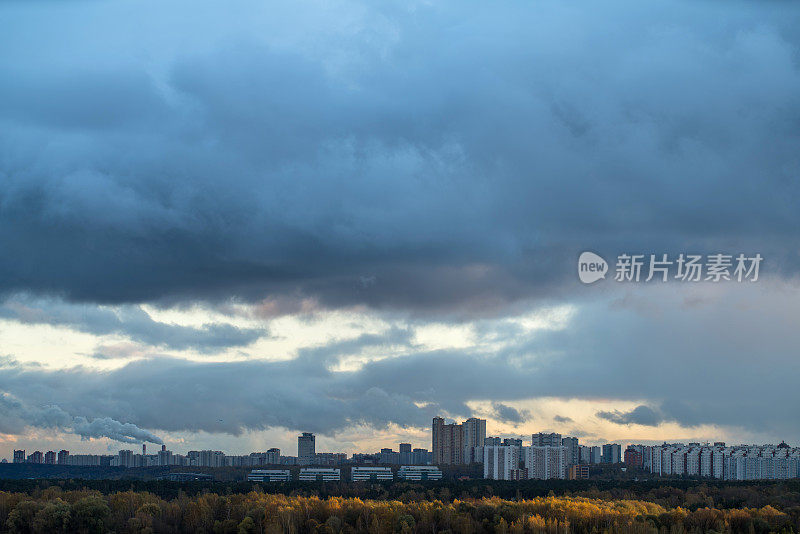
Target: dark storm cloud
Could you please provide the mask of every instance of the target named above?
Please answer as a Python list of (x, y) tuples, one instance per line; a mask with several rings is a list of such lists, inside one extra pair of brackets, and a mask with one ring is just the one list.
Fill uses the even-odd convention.
[(526, 410), (519, 410), (511, 406), (497, 402), (492, 404), (494, 418), (502, 422), (509, 423), (517, 423), (515, 424), (523, 423), (531, 419), (530, 413)]
[(0, 318), (12, 320), (26, 324), (44, 324), (67, 327), (75, 330), (100, 336), (112, 334), (125, 336), (136, 342), (178, 350), (195, 349), (204, 352), (214, 352), (231, 347), (245, 346), (268, 334), (265, 329), (251, 328), (240, 328), (229, 324), (219, 323), (211, 323), (198, 327), (183, 326), (156, 321), (145, 311), (138, 306), (100, 307), (91, 305), (69, 304), (60, 301), (20, 298), (7, 300), (0, 308)]
[(599, 411), (596, 415), (601, 418), (617, 424), (626, 425), (634, 424), (650, 426), (657, 426), (664, 421), (663, 415), (657, 410), (645, 405), (640, 405), (627, 412), (617, 411)]
[(487, 5), (452, 2), (416, 5), (339, 3), (298, 10), (293, 4), (234, 2), (224, 10), (194, 3), (147, 6), (137, 2), (4, 3), (0, 9), (15, 21), (0, 38), (0, 291), (47, 293), (83, 301), (126, 302), (228, 298), (317, 298), (325, 307), (363, 303), (378, 307), (492, 313), (519, 299), (545, 294), (574, 281), (574, 259), (585, 247), (601, 252), (762, 251), (772, 272), (797, 272), (800, 109), (799, 6), (793, 3), (615, 2), (595, 4), (538, 3)]
[(571, 418), (566, 416), (557, 415), (553, 418), (555, 422), (560, 423), (570, 423), (574, 421)]

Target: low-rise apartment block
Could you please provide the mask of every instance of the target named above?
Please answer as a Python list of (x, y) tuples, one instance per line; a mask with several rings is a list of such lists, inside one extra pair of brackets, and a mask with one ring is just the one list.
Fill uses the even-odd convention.
[(398, 478), (404, 480), (420, 481), (425, 480), (442, 480), (442, 471), (437, 466), (419, 465), (406, 465), (400, 467), (397, 473)]
[(298, 480), (303, 481), (340, 481), (340, 468), (301, 468), (299, 473)]
[(366, 467), (351, 467), (351, 480), (356, 481), (366, 481), (370, 480), (381, 481), (393, 481), (393, 475), (391, 467), (386, 467), (368, 466)]
[(261, 482), (286, 482), (291, 480), (291, 474), (289, 470), (269, 469), (271, 470), (253, 470), (248, 474), (247, 479), (248, 481)]

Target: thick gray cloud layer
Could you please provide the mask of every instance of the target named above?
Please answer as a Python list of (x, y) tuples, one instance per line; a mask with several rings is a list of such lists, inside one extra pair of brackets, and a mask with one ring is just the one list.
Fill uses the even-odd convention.
[[(410, 355), (371, 361), (355, 371), (334, 371), (340, 359), (360, 352), (360, 348), (403, 345), (407, 336), (394, 329), (383, 338), (368, 335), (348, 344), (332, 343), (324, 358), (299, 358), (281, 362), (255, 361), (207, 363), (165, 358), (134, 361), (115, 371), (99, 372), (84, 368), (52, 370), (10, 364), (0, 370), (0, 387), (32, 404), (42, 398), (57, 398), (62, 409), (92, 418), (109, 417), (150, 429), (167, 431), (200, 430), (238, 434), (245, 430), (279, 427), (333, 434), (357, 423), (384, 429), (389, 423), (426, 429), (432, 415), (470, 416), (469, 401), (494, 400), (495, 417), (506, 422), (522, 422), (531, 416), (513, 407), (512, 402), (538, 397), (598, 399), (648, 403), (628, 412), (599, 413), (599, 417), (620, 424), (654, 426), (665, 420), (687, 426), (714, 424), (797, 441), (800, 435), (796, 411), (800, 398), (796, 383), (800, 365), (795, 357), (798, 338), (793, 319), (800, 313), (796, 290), (753, 285), (746, 289), (714, 291), (699, 300), (695, 291), (649, 290), (610, 304), (604, 299), (584, 304), (564, 329), (524, 332), (499, 329), (493, 344), (480, 344), (480, 349), (425, 351), (406, 343)], [(635, 308), (635, 299), (641, 299), (650, 309)]]
[(53, 300), (40, 300), (18, 297), (6, 301), (0, 308), (0, 318), (12, 320), (25, 324), (44, 324), (67, 327), (75, 330), (100, 336), (111, 334), (123, 335), (134, 341), (155, 346), (161, 346), (176, 350), (195, 349), (205, 353), (227, 348), (247, 345), (268, 334), (265, 329), (241, 328), (229, 324), (219, 323), (208, 323), (199, 328), (166, 323), (154, 320), (147, 312), (137, 306), (100, 307), (92, 305), (70, 304)]
[(574, 280), (574, 259), (585, 247), (602, 252), (762, 251), (774, 272), (796, 272), (800, 216), (798, 187), (800, 130), (800, 5), (784, 2), (615, 1), (592, 4), (532, 3), (489, 5), (459, 2), (372, 4), (344, 2), (295, 8), (295, 3), (232, 2), (223, 9), (210, 3), (72, 2), (57, 3), (3, 2), (0, 17), (13, 20), (0, 37), (0, 291), (44, 291), (86, 301), (116, 302), (227, 297), (313, 296), (330, 306), (359, 303), (382, 307), (492, 311), (517, 299), (544, 294)]

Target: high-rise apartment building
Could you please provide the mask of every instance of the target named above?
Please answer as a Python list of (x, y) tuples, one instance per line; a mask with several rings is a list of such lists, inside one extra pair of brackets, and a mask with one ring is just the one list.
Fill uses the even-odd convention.
[(432, 438), (433, 464), (447, 465), (460, 464), (464, 463), (464, 429), (462, 425), (453, 423), (449, 424), (445, 424), (444, 419), (440, 417), (434, 417), (432, 424)]
[(13, 453), (13, 463), (25, 463), (26, 457), (26, 451), (24, 450), (14, 450)]
[(604, 444), (602, 447), (602, 463), (609, 463), (613, 464), (620, 463), (622, 459), (621, 456), (621, 445), (617, 444)]
[[(628, 450), (633, 450), (641, 455), (641, 462), (638, 466), (649, 470), (652, 465), (652, 451), (654, 447), (640, 444), (629, 444), (623, 454), (623, 460), (627, 465), (628, 463), (627, 457), (629, 456)], [(636, 462), (633, 458), (632, 461)]]
[(298, 464), (303, 465), (310, 465), (314, 463), (315, 459), (315, 436), (313, 433), (305, 432), (298, 436)]
[(520, 462), (519, 449), (514, 446), (499, 446), (492, 445), (483, 447), (484, 455), (483, 461), (484, 473), (484, 478), (498, 480), (511, 480), (516, 478)]
[(529, 479), (562, 479), (566, 478), (566, 448), (562, 446), (532, 446), (524, 448), (525, 466), (527, 470), (527, 475)]
[(118, 466), (132, 468), (130, 467), (135, 467), (134, 460), (134, 455), (133, 451), (129, 450), (119, 450), (117, 458), (118, 458), (117, 463)]
[(566, 448), (566, 464), (569, 468), (569, 466), (576, 465), (580, 463), (579, 448), (579, 441), (577, 437), (563, 437), (560, 444)]
[(462, 423), (464, 452), (463, 455), (463, 463), (480, 463), (484, 459), (476, 456), (476, 449), (480, 450), (483, 446), (486, 435), (486, 420), (472, 417)]
[(60, 450), (57, 455), (57, 464), (60, 465), (66, 465), (68, 461), (69, 455), (69, 451), (65, 450)]
[(224, 452), (220, 451), (207, 450), (199, 451), (199, 463), (198, 465), (206, 467), (224, 467), (226, 464), (226, 458)]
[(399, 443), (399, 464), (403, 465), (413, 464), (413, 455), (412, 448), (411, 444), (407, 443)]
[(624, 462), (627, 466), (632, 467), (636, 467), (641, 468), (643, 465), (643, 456), (642, 451), (630, 446), (624, 451)]
[(426, 465), (432, 463), (432, 453), (426, 449), (418, 448), (412, 449), (412, 459), (411, 463), (415, 465)]
[(167, 448), (162, 448), (162, 450), (157, 452), (158, 462), (158, 466), (166, 466), (173, 465), (174, 459), (173, 461), (173, 456), (172, 451), (165, 449)]
[(267, 465), (278, 465), (281, 463), (280, 452), (280, 448), (271, 448), (267, 450), (265, 460)]
[(443, 418), (439, 417), (434, 417), (432, 420), (432, 434), (431, 432), (433, 463), (435, 464), (444, 463), (440, 461), (443, 455), (442, 448), (443, 450), (442, 435), (443, 427), (445, 423)]
[(112, 459), (115, 463), (115, 465), (119, 465), (118, 456), (104, 455), (72, 454), (65, 456), (63, 465), (86, 466), (107, 466), (111, 465)]
[(391, 448), (381, 448), (379, 455), (379, 462), (385, 464), (400, 464), (400, 455), (398, 452), (394, 452)]
[(532, 435), (532, 446), (543, 446), (558, 447), (562, 446), (562, 438), (561, 434), (557, 433), (538, 433)]

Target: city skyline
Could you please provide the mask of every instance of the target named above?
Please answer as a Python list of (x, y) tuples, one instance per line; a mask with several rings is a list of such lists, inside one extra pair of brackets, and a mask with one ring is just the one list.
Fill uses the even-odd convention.
[[(73, 0), (68, 2), (0, 1), (0, 19), (15, 21), (0, 33), (0, 455), (16, 449), (114, 451), (146, 442), (182, 450), (254, 451), (266, 444), (288, 450), (300, 432), (314, 432), (318, 450), (357, 452), (404, 441), (427, 449), (432, 417), (483, 418), (495, 436), (554, 430), (588, 443), (690, 441), (799, 444), (800, 186), (800, 63), (800, 3), (673, 0), (467, 4), (462, 2), (252, 1)], [(697, 260), (697, 277), (687, 275), (691, 257)]]
[[(629, 468), (660, 476), (675, 476), (725, 480), (767, 480), (800, 478), (800, 448), (785, 443), (756, 445), (728, 444), (724, 442), (704, 443), (664, 443), (660, 445), (606, 443), (601, 446), (582, 444), (578, 438), (557, 433), (541, 432), (531, 434), (529, 445), (522, 439), (486, 436), (485, 420), (471, 418), (459, 424), (449, 423), (440, 417), (433, 417), (431, 431), (431, 450), (413, 448), (410, 443), (399, 443), (398, 451), (384, 447), (377, 453), (354, 453), (349, 459), (346, 453), (316, 451), (314, 433), (304, 432), (298, 436), (296, 456), (282, 454), (278, 448), (239, 456), (211, 450), (193, 450), (183, 455), (167, 449), (165, 444), (153, 454), (143, 443), (141, 454), (129, 449), (121, 450), (115, 455), (89, 455), (63, 450), (46, 452), (14, 450), (12, 464), (23, 469), (36, 465), (103, 469), (112, 468), (250, 468), (247, 480), (261, 482), (292, 481), (292, 470), (300, 481), (341, 481), (341, 467), (350, 465), (351, 480), (394, 480), (394, 467), (398, 467), (397, 477), (418, 480), (442, 480), (444, 467), (462, 469), (480, 464), (484, 479), (509, 480), (589, 479), (594, 474), (608, 477), (622, 474)], [(211, 474), (169, 473), (170, 479), (214, 479)], [(450, 473), (449, 477), (468, 476), (463, 474)]]
[[(610, 443), (623, 447), (634, 444), (652, 446), (658, 446), (677, 443), (699, 443), (708, 445), (715, 443), (725, 443), (724, 440), (699, 439), (669, 440), (626, 440), (586, 441), (576, 437), (547, 429), (539, 432), (521, 434), (483, 433), (481, 442), (487, 438), (507, 439), (516, 440), (524, 444), (543, 445), (555, 445), (546, 439), (550, 436), (556, 436), (560, 445), (562, 439), (573, 439), (579, 441), (582, 446), (601, 447)], [(389, 443), (381, 443), (378, 449), (372, 450), (330, 450), (316, 449), (314, 441), (320, 436), (305, 432), (295, 437), (295, 448), (284, 448), (269, 444), (261, 448), (248, 451), (236, 450), (232, 451), (220, 451), (232, 455), (245, 455), (265, 452), (269, 450), (278, 450), (282, 456), (290, 456), (297, 459), (297, 463), (291, 465), (305, 465), (299, 459), (302, 455), (300, 451), (300, 442), (306, 440), (309, 435), (311, 439), (311, 455), (318, 454), (345, 453), (349, 456), (361, 454), (377, 454), (393, 445), (398, 447), (398, 451), (393, 452), (400, 452), (401, 446), (405, 444), (416, 450), (422, 449), (427, 451), (431, 454), (432, 462), (437, 463), (435, 453), (436, 446), (433, 433), (429, 434), (427, 443), (421, 443), (417, 444), (406, 441), (399, 441), (393, 444)], [(130, 448), (130, 444), (120, 444), (113, 451), (110, 445), (108, 450), (104, 452), (79, 447), (75, 449), (65, 449), (72, 454), (90, 454), (112, 456), (116, 455), (120, 450), (129, 450), (138, 455), (136, 448)], [(187, 444), (184, 449), (176, 449), (162, 443), (161, 447), (151, 448), (151, 454), (157, 454), (158, 450), (166, 449), (173, 453), (185, 455), (192, 451), (213, 451), (218, 449), (205, 449)], [(733, 440), (729, 445), (736, 446), (759, 446), (785, 444), (784, 440), (772, 442), (756, 443)], [(463, 425), (452, 419), (444, 418), (446, 424), (461, 426)], [(0, 450), (0, 459), (11, 461), (13, 455), (3, 456), (4, 451)], [(34, 447), (30, 448), (21, 447), (28, 455), (38, 449)], [(545, 441), (535, 439), (537, 435), (545, 437)], [(61, 449), (57, 448), (49, 451), (57, 453)], [(46, 453), (49, 449), (45, 448), (38, 452)], [(446, 464), (454, 462), (449, 460), (440, 462)], [(469, 463), (459, 459), (459, 463)], [(20, 448), (15, 446), (11, 452)], [(433, 420), (435, 426), (438, 417)], [(486, 420), (480, 420), (485, 426)], [(297, 452), (293, 456), (290, 452)]]

